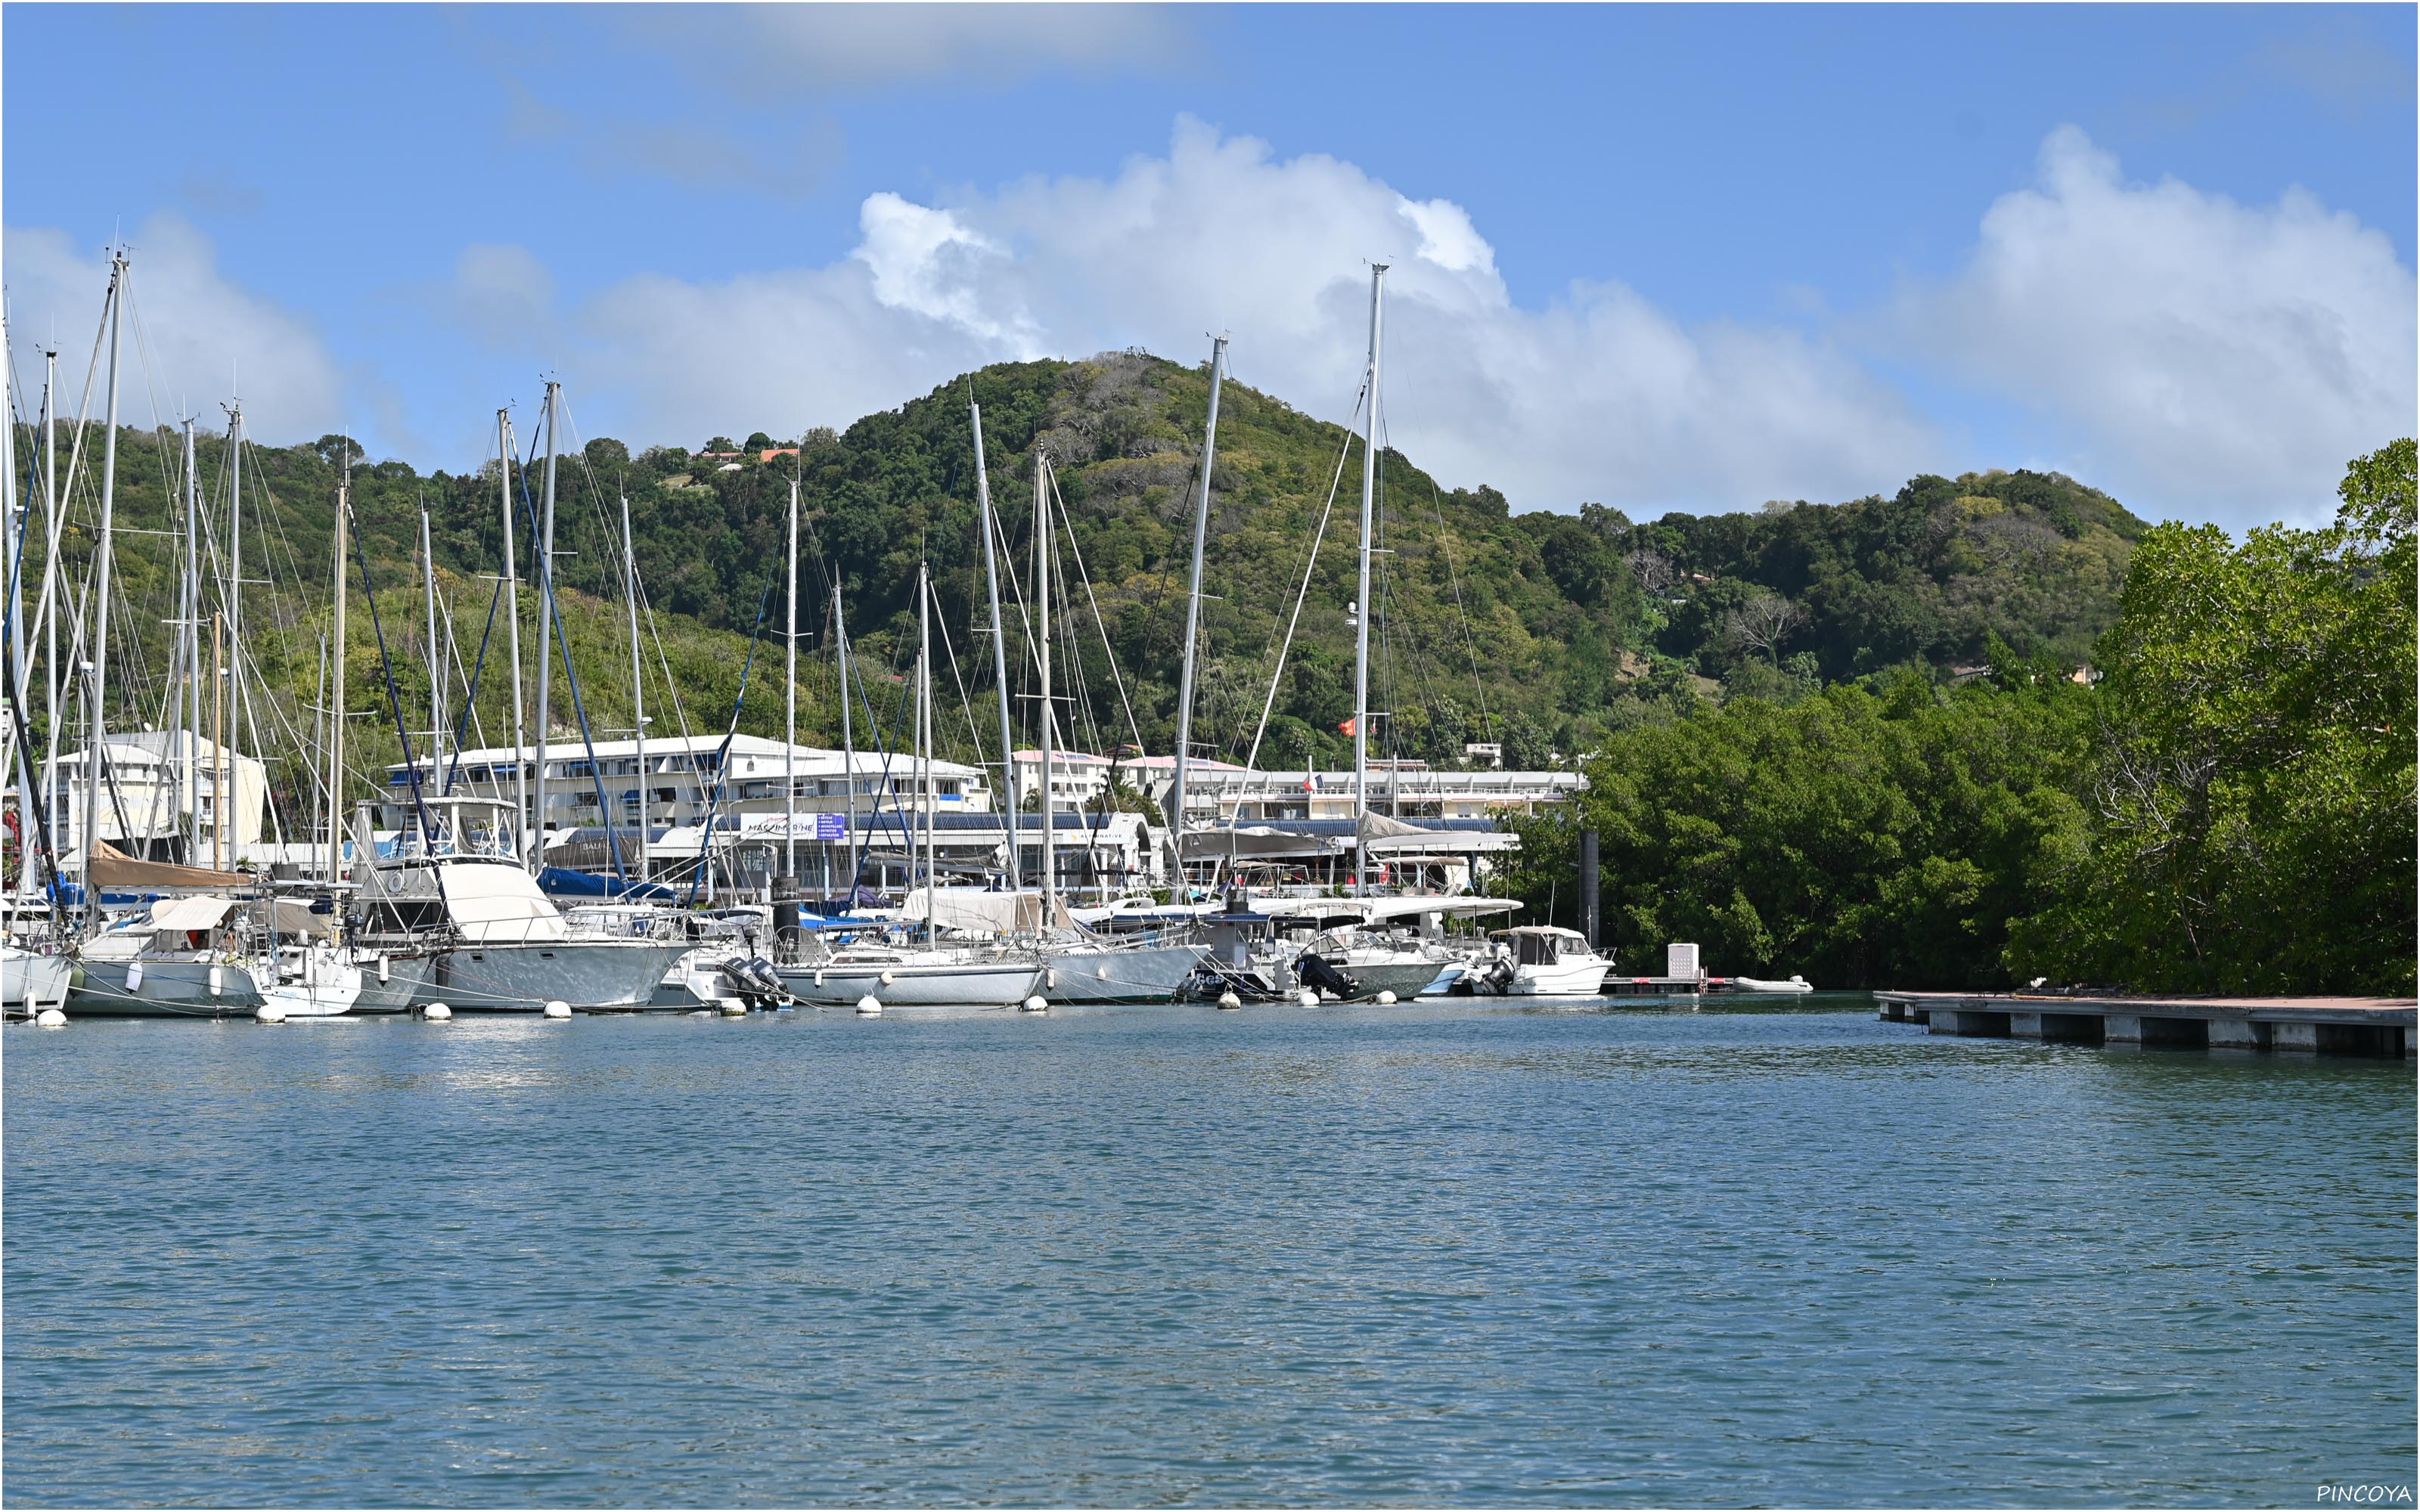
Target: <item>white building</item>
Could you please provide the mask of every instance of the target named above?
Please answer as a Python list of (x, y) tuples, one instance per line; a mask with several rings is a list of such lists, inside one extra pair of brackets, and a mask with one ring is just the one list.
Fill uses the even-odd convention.
[[(263, 838), (268, 791), (266, 767), (262, 762), (179, 730), (107, 734), (97, 825), (101, 839), (134, 857), (209, 866), (252, 859)], [(81, 854), (87, 751), (62, 752), (46, 788), (54, 843), (63, 859)], [(193, 765), (192, 791), (198, 798), (199, 834), (188, 844), (187, 764), (189, 749)]]
[[(551, 832), (606, 825), (627, 827), (697, 825), (712, 807), (720, 815), (859, 814), (923, 808), (919, 764), (905, 753), (856, 752), (854, 760), (841, 751), (743, 734), (731, 737), (727, 753), (721, 735), (649, 738), (644, 745), (644, 773), (635, 739), (549, 744), (544, 819), (533, 827)], [(479, 748), (388, 765), (378, 817), (382, 828), (403, 828), (412, 822), (412, 772), (417, 768), (422, 797), (468, 796), (514, 803), (523, 779), (535, 784), (535, 747)], [(987, 811), (992, 802), (986, 776), (980, 768), (938, 760), (932, 764), (935, 812)], [(792, 795), (784, 795), (785, 774), (796, 780)]]
[[(1435, 771), (1422, 762), (1371, 763), (1368, 806), (1372, 811), (1404, 820), (1485, 819), (1509, 811), (1534, 812), (1543, 805), (1565, 802), (1587, 787), (1583, 774), (1561, 771)], [(1352, 821), (1357, 812), (1354, 775), (1350, 770), (1248, 771), (1223, 764), (1188, 764), (1187, 827), (1290, 821)], [(1164, 773), (1154, 798), (1164, 803), (1171, 796)]]

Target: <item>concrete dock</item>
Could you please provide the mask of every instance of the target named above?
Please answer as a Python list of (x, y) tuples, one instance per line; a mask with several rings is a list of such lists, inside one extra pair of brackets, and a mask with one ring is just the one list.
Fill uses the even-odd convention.
[(2415, 999), (2408, 997), (2243, 997), (2169, 995), (2043, 995), (1886, 991), (1875, 994), (1884, 1021), (1923, 1023), (1933, 1035), (2029, 1039), (2077, 1043), (2331, 1054), (2401, 1058), (2415, 1053)]

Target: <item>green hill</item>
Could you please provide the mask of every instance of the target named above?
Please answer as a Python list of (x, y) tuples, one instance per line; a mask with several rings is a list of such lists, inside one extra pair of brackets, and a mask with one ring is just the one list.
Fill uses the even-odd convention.
[[(954, 756), (975, 754), (957, 687), (973, 695), (972, 725), (992, 740), (969, 397), (982, 403), (989, 474), (1018, 582), (1030, 576), (1034, 452), (1052, 455), (1077, 546), (1060, 556), (1078, 612), (1063, 619), (1059, 674), (1078, 744), (1171, 743), (1187, 556), (1208, 372), (1133, 352), (983, 368), (900, 409), (802, 438), (797, 458), (702, 459), (687, 448), (589, 440), (559, 468), (558, 582), (590, 727), (600, 735), (630, 726), (629, 655), (622, 604), (617, 497), (630, 499), (640, 571), (653, 607), (647, 696), (653, 730), (723, 728), (765, 605), (741, 728), (769, 734), (782, 727), (779, 563), (789, 486), (799, 482), (802, 517), (800, 721), (809, 739), (839, 739), (824, 583), (837, 576), (869, 688), (872, 722), (891, 730), (912, 636), (915, 563), (930, 562), (956, 668), (941, 670), (942, 739)], [(1393, 450), (1382, 453), (1371, 703), (1383, 711), (1374, 748), (1451, 763), (1466, 740), (1500, 739), (1523, 765), (1734, 692), (1792, 699), (1825, 682), (1906, 665), (1944, 679), (2004, 643), (2018, 653), (2080, 661), (2108, 624), (2140, 522), (2106, 496), (2059, 476), (2022, 472), (1914, 479), (1894, 497), (1635, 523), (1602, 506), (1515, 515), (1494, 488), (1445, 489)], [(1196, 733), (1205, 753), (1244, 758), (1305, 570), (1311, 582), (1263, 748), (1264, 764), (1342, 762), (1351, 745), (1336, 727), (1351, 714), (1359, 452), (1343, 430), (1232, 381), (1222, 398)], [(406, 718), (425, 728), (429, 675), (416, 561), (419, 508), (430, 509), (442, 589), (463, 659), (475, 656), (502, 558), (502, 508), (493, 473), (422, 473), (388, 459), (354, 468), (354, 504), (379, 594), (377, 627), (356, 599), (349, 704), (387, 715), (375, 633), (385, 635)], [(277, 579), (249, 599), (247, 648), (289, 721), (306, 727), (326, 613), (329, 538), (343, 443), (333, 436), (303, 446), (247, 449), (247, 577)], [(114, 719), (156, 718), (176, 577), (170, 530), (180, 517), (175, 439), (129, 430), (121, 440), (118, 498), (120, 608)], [(482, 673), (478, 715), (489, 739), (503, 738), (504, 655), (499, 642)], [(361, 723), (364, 765), (394, 750), (384, 718)], [(100, 437), (94, 428), (73, 517), (89, 518)], [(223, 441), (207, 436), (199, 452), (206, 494), (217, 488)], [(1342, 479), (1315, 563), (1305, 559), (1342, 464)], [(79, 524), (62, 552), (74, 564), (89, 554), (89, 530)], [(1026, 640), (1011, 607), (1012, 679), (1019, 679)], [(553, 707), (571, 721), (571, 689), (558, 682)]]

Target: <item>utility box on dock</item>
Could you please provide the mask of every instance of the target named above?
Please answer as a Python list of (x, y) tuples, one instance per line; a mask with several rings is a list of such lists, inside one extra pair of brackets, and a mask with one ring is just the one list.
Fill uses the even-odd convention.
[(1668, 947), (1668, 962), (1667, 978), (1696, 980), (1701, 974), (1698, 944), (1693, 943), (1669, 943)]

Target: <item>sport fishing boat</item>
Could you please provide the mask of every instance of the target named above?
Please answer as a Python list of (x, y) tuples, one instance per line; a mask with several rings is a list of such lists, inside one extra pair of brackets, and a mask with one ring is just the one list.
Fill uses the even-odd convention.
[(649, 1005), (668, 969), (692, 948), (662, 920), (649, 920), (644, 933), (575, 930), (516, 859), (507, 856), (440, 853), (378, 858), (367, 867), (354, 939), (357, 949), (389, 957), (390, 968), (411, 963), (409, 1007), (442, 1002), (458, 1011), (535, 1011), (558, 999), (579, 1009), (625, 1009)]
[(1453, 981), (1450, 990), (1456, 995), (1491, 995), (1595, 996), (1602, 995), (1606, 976), (1615, 965), (1611, 958), (1598, 954), (1578, 932), (1556, 926), (1522, 926), (1493, 933), (1490, 952), (1475, 961)]

